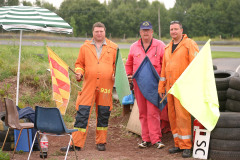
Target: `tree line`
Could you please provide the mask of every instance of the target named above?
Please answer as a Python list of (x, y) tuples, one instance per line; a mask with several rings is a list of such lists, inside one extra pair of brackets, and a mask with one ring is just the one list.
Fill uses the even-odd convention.
[[(100, 21), (106, 25), (107, 31), (107, 37), (122, 38), (139, 37), (139, 26), (141, 22), (147, 20), (152, 23), (154, 31), (154, 37), (158, 37), (158, 19), (159, 21), (158, 13), (160, 10), (160, 20), (161, 36), (164, 37), (169, 38), (169, 26), (171, 21), (177, 20), (183, 23), (184, 33), (187, 33), (189, 37), (198, 37), (207, 36), (212, 38), (220, 35), (223, 38), (227, 38), (240, 37), (240, 11), (240, 0), (176, 0), (174, 7), (168, 10), (165, 8), (164, 4), (154, 0), (151, 4), (148, 0), (112, 0), (107, 2), (101, 3), (97, 0), (64, 0), (58, 9), (51, 4), (45, 1), (38, 0), (33, 4), (25, 0), (21, 3), (30, 6), (34, 5), (46, 8), (56, 13), (60, 16), (72, 26), (74, 31), (73, 36), (80, 37), (91, 36), (92, 30), (92, 26), (95, 22)], [(0, 5), (19, 5), (19, 0), (0, 0)]]

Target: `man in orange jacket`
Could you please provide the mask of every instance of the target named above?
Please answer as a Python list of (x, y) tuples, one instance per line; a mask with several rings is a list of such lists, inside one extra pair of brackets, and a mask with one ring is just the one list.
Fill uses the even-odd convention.
[[(82, 91), (78, 93), (76, 104), (76, 111), (77, 109), (76, 120), (74, 126), (78, 131), (72, 134), (74, 143), (76, 150), (81, 150), (84, 146), (87, 134), (88, 127), (90, 115), (95, 103), (96, 109), (96, 116), (97, 120), (96, 133), (96, 143), (98, 151), (104, 151), (107, 149), (105, 147), (107, 135), (108, 123), (109, 118), (112, 107), (112, 91), (114, 83), (115, 60), (116, 58), (118, 46), (114, 43), (105, 37), (105, 33), (106, 29), (104, 23), (98, 22), (93, 25), (92, 31), (93, 35), (93, 40), (88, 40), (81, 46), (77, 60), (75, 64), (75, 68), (76, 76), (77, 81), (81, 81), (84, 76)], [(60, 149), (63, 151), (66, 151), (66, 147)], [(71, 144), (70, 151), (74, 150)]]
[[(186, 34), (183, 34), (183, 30), (182, 25), (179, 21), (172, 21), (170, 25), (170, 36), (172, 37), (172, 41), (165, 47), (165, 53), (163, 59), (162, 70), (159, 83), (158, 91), (162, 99), (165, 95), (165, 91), (168, 92), (171, 87), (184, 71), (194, 58), (199, 51), (197, 44), (192, 39), (188, 38)], [(185, 158), (191, 157), (191, 150), (192, 146), (191, 137), (191, 116), (189, 112), (180, 104), (179, 100), (169, 93), (167, 97), (168, 103), (168, 114), (171, 128), (175, 143), (175, 147), (169, 149), (169, 153), (175, 153), (184, 151), (183, 152), (181, 157)]]

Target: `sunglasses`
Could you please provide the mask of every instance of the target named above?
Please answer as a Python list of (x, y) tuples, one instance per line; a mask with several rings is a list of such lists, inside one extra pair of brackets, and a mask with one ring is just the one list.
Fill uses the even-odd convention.
[(180, 21), (171, 21), (170, 24), (181, 24)]

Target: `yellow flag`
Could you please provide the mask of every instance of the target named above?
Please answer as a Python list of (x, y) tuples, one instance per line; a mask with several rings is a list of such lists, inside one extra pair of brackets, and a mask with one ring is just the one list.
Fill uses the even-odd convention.
[(210, 39), (202, 48), (194, 59), (182, 74), (177, 80), (172, 87), (168, 92), (178, 98), (183, 107), (203, 125), (207, 130), (212, 131), (214, 128), (218, 120), (220, 115), (219, 108), (218, 99), (215, 81), (212, 61), (210, 45)]
[(53, 92), (53, 99), (56, 101), (57, 109), (58, 107), (62, 115), (66, 115), (65, 114), (70, 97), (70, 82), (68, 70), (68, 65), (61, 59), (48, 47), (47, 46), (48, 53), (48, 57), (50, 66), (52, 82)]

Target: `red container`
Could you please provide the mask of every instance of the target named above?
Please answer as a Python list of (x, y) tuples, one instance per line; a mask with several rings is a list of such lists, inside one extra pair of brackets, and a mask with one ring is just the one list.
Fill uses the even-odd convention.
[(195, 135), (196, 129), (205, 129), (205, 128), (196, 118), (193, 123), (193, 143), (194, 145)]

